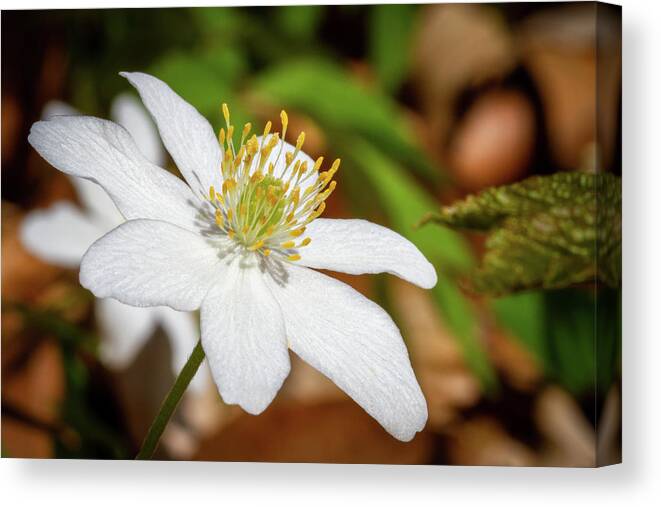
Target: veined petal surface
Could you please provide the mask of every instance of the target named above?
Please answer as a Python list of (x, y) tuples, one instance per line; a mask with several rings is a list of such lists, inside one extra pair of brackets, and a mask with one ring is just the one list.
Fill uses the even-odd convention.
[(198, 197), (206, 196), (211, 185), (220, 186), (220, 164), (222, 155), (219, 143), (209, 122), (191, 105), (174, 92), (167, 84), (153, 76), (137, 72), (123, 72), (119, 74), (126, 78), (138, 91), (145, 105), (157, 124), (162, 140), (183, 176)]
[(400, 440), (409, 441), (424, 427), (427, 419), (427, 405), (410, 363), (409, 356), (398, 329), (386, 312), (377, 305), (344, 283), (304, 267), (290, 266), (285, 280), (270, 279), (269, 284), (282, 309), (290, 348), (304, 360), (329, 378), (350, 396), (384, 427), (392, 435)]
[(198, 230), (199, 226), (197, 199), (183, 181), (146, 160), (126, 130), (113, 122), (85, 116), (60, 116), (47, 121), (36, 122), (32, 127), (28, 140), (41, 156), (58, 169), (68, 174), (88, 179), (101, 185), (108, 193), (126, 220), (142, 218), (166, 221), (191, 230)]
[(301, 257), (300, 264), (317, 269), (324, 269), (352, 274), (377, 273), (388, 272), (423, 288), (431, 288), (437, 283), (437, 276), (434, 268), (413, 243), (388, 228), (361, 219), (323, 219), (319, 218), (310, 223), (305, 234), (311, 238), (311, 243), (300, 251)]
[(119, 226), (94, 243), (83, 257), (80, 273), (80, 283), (100, 298), (112, 297), (124, 303), (136, 306), (168, 306), (177, 310), (190, 311), (198, 309), (212, 283), (221, 279), (226, 268), (218, 250), (209, 244), (203, 236), (165, 222), (150, 220), (131, 220)]
[(238, 259), (228, 270), (227, 276), (213, 284), (201, 307), (201, 322), (202, 342), (214, 380), (224, 401), (230, 404), (238, 404), (249, 413), (257, 414), (263, 411), (272, 401), (290, 371), (290, 365), (281, 310), (266, 284), (264, 275), (257, 266), (243, 267)]

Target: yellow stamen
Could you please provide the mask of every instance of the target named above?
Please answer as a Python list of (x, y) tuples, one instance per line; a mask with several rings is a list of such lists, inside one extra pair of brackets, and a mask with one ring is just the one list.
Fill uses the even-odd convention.
[(287, 257), (287, 260), (292, 261), (297, 261), (301, 259), (301, 256), (298, 254), (292, 254)]
[(257, 250), (263, 246), (264, 244), (264, 240), (260, 240), (248, 247), (249, 252), (250, 251), (254, 251)]

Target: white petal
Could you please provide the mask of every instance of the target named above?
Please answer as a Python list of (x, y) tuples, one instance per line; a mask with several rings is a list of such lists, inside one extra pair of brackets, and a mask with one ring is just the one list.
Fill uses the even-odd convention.
[(71, 203), (65, 202), (58, 202), (47, 209), (32, 211), (26, 216), (21, 225), (21, 241), (28, 251), (46, 262), (63, 267), (74, 268), (79, 266), (82, 256), (92, 243), (106, 232), (103, 227), (82, 213), (80, 209)]
[(398, 329), (385, 311), (347, 285), (307, 268), (291, 266), (284, 282), (280, 284), (271, 279), (269, 284), (282, 309), (291, 349), (304, 360), (331, 379), (348, 394), (397, 439), (408, 441), (423, 428), (427, 419), (426, 403), (411, 366), (406, 348)]
[(115, 123), (91, 117), (77, 116), (61, 116), (48, 121), (41, 121), (33, 124), (28, 140), (41, 156), (58, 169), (70, 175), (86, 178), (101, 185), (108, 193), (126, 219), (145, 218), (167, 221), (192, 230), (197, 230), (197, 200), (183, 181), (147, 161), (142, 155), (126, 130)]
[(94, 243), (83, 257), (80, 273), (80, 283), (99, 297), (112, 297), (132, 306), (169, 306), (178, 310), (191, 311), (199, 307), (214, 278), (223, 272), (219, 251), (208, 244), (202, 236), (165, 222), (149, 220), (131, 220), (121, 225)]
[[(268, 170), (270, 164), (274, 164), (274, 176), (288, 181), (297, 162), (306, 163), (308, 168), (311, 170), (315, 162), (311, 157), (301, 150), (288, 166), (286, 163), (285, 153), (295, 153), (295, 146), (285, 141), (280, 140), (271, 152), (264, 165), (265, 170)], [(318, 178), (318, 172), (310, 173), (310, 176), (298, 184), (302, 192), (308, 187), (316, 182)], [(264, 138), (262, 135), (257, 138), (260, 145), (267, 143), (273, 134), (270, 134)], [(251, 166), (251, 175), (261, 162), (257, 156)], [(296, 182), (292, 179), (292, 185)]]
[(258, 414), (268, 406), (275, 396), (289, 372), (290, 366), (281, 311), (265, 283), (263, 274), (256, 267), (242, 268), (237, 261), (229, 270), (226, 279), (215, 283), (202, 304), (201, 313), (202, 342), (214, 380), (224, 401), (230, 404), (238, 404), (249, 413)]
[(139, 100), (132, 95), (125, 93), (116, 97), (112, 103), (110, 112), (112, 119), (125, 128), (130, 134), (141, 151), (150, 162), (160, 167), (164, 166), (165, 162), (165, 153), (156, 127), (152, 119)]
[(218, 141), (209, 122), (192, 106), (175, 93), (167, 84), (149, 74), (123, 72), (119, 74), (126, 78), (138, 90), (143, 102), (153, 117), (166, 147), (187, 182), (200, 195), (206, 196), (211, 185), (219, 185), (219, 173), (222, 154)]
[(388, 272), (423, 288), (431, 288), (437, 283), (437, 276), (434, 268), (413, 243), (388, 228), (364, 220), (354, 219), (316, 219), (307, 226), (306, 233), (312, 240), (309, 245), (300, 249), (301, 259), (299, 263), (308, 267), (331, 270), (353, 274), (376, 273)]
[[(156, 307), (151, 310), (154, 314), (168, 337), (170, 343), (172, 355), (172, 365), (174, 376), (178, 375), (188, 360), (200, 336), (196, 322), (196, 317), (189, 312), (180, 312), (167, 307)], [(209, 380), (207, 368), (203, 362), (190, 384), (190, 389), (198, 393), (204, 391), (209, 384)]]
[(141, 308), (127, 305), (111, 298), (96, 300), (96, 317), (102, 336), (102, 340), (100, 349), (101, 359), (111, 367), (121, 369), (127, 367), (136, 357), (146, 342), (154, 334), (157, 322), (156, 317), (151, 308)]

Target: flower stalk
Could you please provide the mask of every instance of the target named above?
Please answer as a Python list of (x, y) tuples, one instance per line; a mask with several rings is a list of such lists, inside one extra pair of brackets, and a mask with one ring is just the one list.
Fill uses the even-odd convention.
[(144, 460), (151, 459), (155, 450), (164, 431), (180, 400), (197, 371), (205, 356), (201, 341), (198, 341), (189, 358), (179, 374), (173, 386), (164, 401), (156, 417), (152, 423), (139, 451), (135, 459), (138, 460)]

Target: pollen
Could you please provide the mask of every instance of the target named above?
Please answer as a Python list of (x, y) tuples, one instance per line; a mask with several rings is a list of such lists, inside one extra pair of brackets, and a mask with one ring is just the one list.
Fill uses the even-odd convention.
[[(221, 113), (225, 121), (225, 127), (220, 129), (218, 139), (223, 151), (223, 156), (219, 168), (222, 184), (218, 189), (211, 185), (208, 194), (208, 200), (214, 208), (214, 221), (216, 227), (248, 252), (254, 252), (264, 257), (277, 256), (292, 263), (301, 259), (299, 250), (309, 245), (313, 239), (306, 237), (300, 241), (296, 239), (305, 233), (307, 225), (323, 213), (326, 200), (336, 188), (336, 182), (332, 179), (340, 167), (340, 159), (335, 160), (328, 170), (322, 171), (323, 157), (319, 157), (314, 163), (301, 160), (299, 156), (305, 142), (305, 132), (300, 132), (292, 149), (285, 149), (284, 141), (289, 123), (288, 114), (283, 110), (280, 114), (281, 132), (272, 132), (273, 126), (271, 120), (266, 123), (261, 138), (251, 133), (253, 124), (247, 123), (238, 131), (232, 123), (229, 107), (224, 102), (221, 107)], [(234, 132), (241, 132), (238, 144), (234, 142)]]

